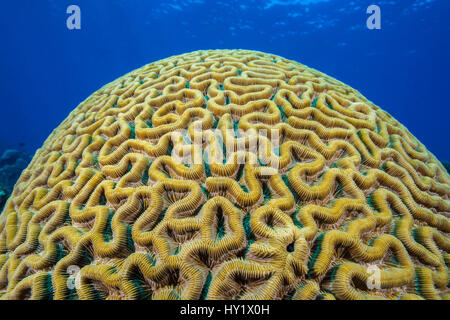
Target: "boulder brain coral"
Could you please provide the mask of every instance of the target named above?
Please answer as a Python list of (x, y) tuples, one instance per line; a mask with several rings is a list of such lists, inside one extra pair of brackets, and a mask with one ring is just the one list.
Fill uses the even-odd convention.
[[(450, 229), (450, 177), (440, 162), (402, 125), (355, 90), (313, 69), (271, 54), (239, 50), (193, 52), (152, 63), (128, 74), (103, 87), (78, 106), (48, 138), (19, 179), (0, 218), (0, 295), (2, 299), (415, 299), (449, 299)], [(200, 162), (186, 163), (180, 155), (200, 155)], [(256, 153), (250, 149), (252, 138), (263, 151)], [(227, 156), (221, 161), (210, 161), (221, 151)], [(278, 132), (278, 145), (272, 143), (274, 132)]]

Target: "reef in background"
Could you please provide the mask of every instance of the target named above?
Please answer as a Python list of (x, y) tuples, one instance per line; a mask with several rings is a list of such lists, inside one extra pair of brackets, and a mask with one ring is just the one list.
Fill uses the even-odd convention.
[(12, 149), (8, 149), (10, 150), (5, 150), (0, 158), (0, 213), (3, 209), (3, 207), (12, 191), (15, 184), (22, 172), (27, 166), (31, 160), (30, 156), (20, 151)]
[(450, 175), (450, 162), (447, 162), (443, 161), (442, 163)]

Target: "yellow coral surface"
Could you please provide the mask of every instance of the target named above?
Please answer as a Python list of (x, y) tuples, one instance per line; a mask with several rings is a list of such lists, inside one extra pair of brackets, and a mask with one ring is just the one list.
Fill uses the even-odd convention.
[[(78, 106), (50, 136), (22, 174), (0, 218), (0, 298), (5, 299), (389, 299), (449, 299), (450, 229), (450, 178), (443, 166), (406, 128), (355, 90), (311, 68), (275, 55), (243, 50), (212, 50), (192, 52), (152, 63), (130, 73), (103, 87)], [(210, 130), (219, 129), (228, 146), (248, 145), (250, 137), (229, 134), (229, 130), (280, 130), (280, 142), (277, 173), (267, 174), (267, 155), (275, 152), (268, 143), (269, 137), (257, 140), (268, 151), (260, 157), (249, 151), (232, 151), (224, 162), (187, 165), (174, 156), (174, 150), (200, 151), (185, 142), (176, 130), (187, 129), (192, 140), (197, 132), (193, 124), (201, 125), (201, 149), (217, 140)]]

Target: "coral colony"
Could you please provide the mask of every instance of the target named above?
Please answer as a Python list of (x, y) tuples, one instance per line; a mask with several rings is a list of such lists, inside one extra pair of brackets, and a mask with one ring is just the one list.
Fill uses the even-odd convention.
[(402, 125), (355, 90), (318, 71), (275, 55), (243, 50), (212, 50), (194, 52), (151, 63), (103, 87), (78, 106), (50, 136), (19, 178), (0, 218), (0, 297), (5, 299), (367, 299), (449, 299), (450, 223), (450, 177), (441, 163)]

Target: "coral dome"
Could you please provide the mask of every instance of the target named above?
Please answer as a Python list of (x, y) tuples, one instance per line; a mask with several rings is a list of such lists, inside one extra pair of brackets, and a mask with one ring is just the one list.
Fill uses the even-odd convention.
[(318, 71), (275, 55), (246, 50), (206, 50), (175, 56), (146, 65), (104, 86), (79, 105), (48, 138), (19, 178), (0, 218), (0, 299), (449, 299), (450, 229), (450, 177), (440, 162), (403, 126), (387, 113), (350, 87)]

